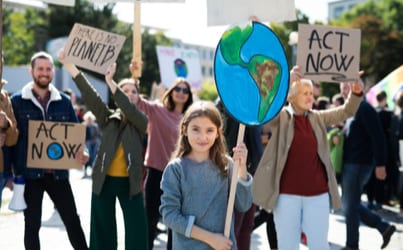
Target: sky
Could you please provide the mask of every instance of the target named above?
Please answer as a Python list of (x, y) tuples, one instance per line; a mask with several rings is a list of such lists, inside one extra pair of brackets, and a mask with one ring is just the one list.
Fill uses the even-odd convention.
[[(185, 0), (185, 3), (141, 3), (141, 25), (145, 26), (149, 26), (162, 29), (167, 36), (181, 39), (183, 42), (213, 47), (216, 47), (223, 33), (230, 26), (207, 26), (207, 19), (206, 0)], [(310, 18), (310, 22), (319, 21), (326, 23), (327, 19), (327, 3), (334, 0), (295, 0), (295, 7), (300, 10)], [(132, 23), (134, 18), (134, 7), (133, 3), (118, 2), (115, 7), (114, 13), (118, 15), (118, 18), (125, 22)], [(23, 2), (32, 4), (35, 2), (42, 5), (41, 1), (27, 0), (5, 0), (10, 1)], [(106, 2), (109, 0), (102, 0)]]
[[(212, 47), (216, 47), (222, 34), (230, 26), (207, 26), (206, 1), (198, 0), (186, 0), (186, 3), (141, 3), (141, 25), (160, 28), (164, 30), (166, 35), (170, 37), (180, 38), (183, 42), (208, 46)], [(318, 21), (327, 22), (327, 3), (332, 0), (295, 0), (295, 7), (300, 10), (310, 18), (310, 22)], [(134, 5), (131, 3), (125, 3), (121, 2), (116, 4), (114, 11), (122, 21), (132, 23), (134, 16)]]

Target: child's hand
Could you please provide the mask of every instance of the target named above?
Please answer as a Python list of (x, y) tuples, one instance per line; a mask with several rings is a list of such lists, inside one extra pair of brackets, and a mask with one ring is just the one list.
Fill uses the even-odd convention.
[(243, 142), (234, 147), (233, 150), (233, 158), (234, 162), (238, 162), (239, 163), (238, 176), (239, 177), (245, 180), (247, 179), (247, 175), (246, 164), (247, 159), (248, 151), (244, 143)]
[(240, 165), (246, 165), (246, 163), (247, 155), (248, 151), (244, 143), (243, 142), (237, 145), (237, 146), (233, 148), (233, 160), (235, 161), (239, 161)]
[(213, 249), (220, 250), (230, 250), (232, 246), (232, 241), (223, 235), (222, 234), (214, 233), (216, 234), (212, 234), (212, 236), (210, 240), (210, 245)]

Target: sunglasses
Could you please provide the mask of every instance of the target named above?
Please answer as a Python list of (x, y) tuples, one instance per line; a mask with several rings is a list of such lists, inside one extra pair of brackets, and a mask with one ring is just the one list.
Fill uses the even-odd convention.
[(187, 88), (182, 88), (178, 86), (177, 86), (172, 89), (176, 92), (178, 92), (178, 93), (182, 91), (183, 94), (189, 94), (190, 92), (191, 91)]

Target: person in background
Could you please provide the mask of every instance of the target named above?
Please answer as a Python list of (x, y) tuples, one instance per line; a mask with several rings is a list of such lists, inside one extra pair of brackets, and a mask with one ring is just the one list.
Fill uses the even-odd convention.
[(229, 238), (223, 234), (224, 230), (234, 161), (239, 161), (237, 185), (234, 206), (239, 212), (246, 212), (252, 205), (252, 194), (251, 190), (252, 176), (247, 173), (246, 160), (248, 151), (244, 143), (240, 143), (233, 148), (233, 162), (228, 155), (222, 130), (223, 128), (222, 119), (219, 111), (211, 101), (199, 101), (192, 104), (185, 113), (180, 125), (180, 136), (172, 159), (164, 170), (161, 185), (162, 191), (160, 211), (164, 222), (173, 232), (172, 248), (176, 250), (201, 249), (221, 249), (226, 250), (237, 249), (234, 231), (234, 223), (232, 219)]
[[(359, 229), (360, 221), (369, 226), (377, 229), (381, 234), (383, 241), (381, 249), (385, 248), (388, 244), (392, 235), (395, 231), (396, 227), (388, 222), (384, 221), (381, 217), (364, 206), (361, 201), (361, 196), (364, 191), (364, 188), (373, 172), (375, 171), (376, 178), (383, 180), (386, 178), (386, 172), (385, 165), (386, 161), (385, 140), (381, 124), (374, 108), (365, 100), (362, 100), (354, 117), (347, 120), (345, 124), (345, 136), (343, 150), (342, 195), (343, 213), (344, 211), (346, 222), (346, 246), (342, 249), (347, 250), (354, 250), (359, 249)], [(344, 98), (347, 98), (351, 88), (348, 83), (342, 82), (340, 85), (340, 91)]]
[(92, 177), (93, 182), (91, 207), (90, 250), (106, 249), (110, 250), (117, 249), (116, 199), (118, 199), (122, 210), (125, 228), (125, 249), (148, 249), (146, 215), (144, 207), (142, 189), (142, 165), (143, 139), (147, 126), (147, 117), (134, 104), (139, 99), (138, 84), (136, 79), (123, 79), (117, 85), (113, 79), (116, 71), (116, 63), (109, 66), (105, 73), (105, 80), (117, 105), (118, 109), (110, 109), (103, 101), (94, 88), (74, 64), (65, 62), (65, 54), (62, 49), (57, 56), (59, 60), (71, 74), (88, 107), (96, 117), (102, 132), (102, 138), (94, 165)]
[(314, 101), (312, 109), (313, 107), (313, 109), (317, 109), (319, 108), (318, 103), (318, 99), (321, 95), (321, 87), (320, 83), (316, 81), (312, 81), (313, 88), (312, 92), (313, 90), (313, 95)]
[(14, 114), (11, 103), (10, 98), (7, 92), (2, 87), (8, 82), (1, 78), (0, 91), (0, 209), (1, 207), (2, 195), (2, 191), (5, 186), (8, 185), (8, 179), (3, 178), (4, 161), (3, 150), (1, 149), (4, 145), (9, 146), (14, 146), (17, 142), (18, 136), (18, 132), (16, 120)]
[(87, 172), (88, 168), (92, 169), (94, 162), (101, 140), (101, 132), (97, 122), (95, 115), (90, 111), (88, 111), (84, 114), (83, 119), (83, 123), (86, 127), (86, 146), (89, 152), (89, 160), (86, 165), (85, 165), (83, 170), (84, 170), (83, 178), (87, 178), (89, 176)]
[(336, 107), (340, 106), (344, 104), (344, 100), (343, 96), (339, 93), (338, 93), (332, 96), (332, 107)]
[[(44, 191), (49, 195), (61, 217), (66, 229), (72, 247), (76, 250), (88, 249), (85, 237), (77, 211), (71, 186), (69, 180), (69, 170), (34, 168), (27, 168), (28, 126), (30, 120), (37, 120), (59, 122), (69, 122), (78, 123), (78, 120), (69, 97), (56, 89), (51, 83), (54, 73), (53, 59), (47, 52), (38, 52), (33, 55), (31, 59), (31, 66), (30, 71), (33, 81), (26, 84), (21, 91), (12, 95), (11, 100), (12, 105), (17, 122), (17, 126), (19, 131), (19, 137), (16, 145), (7, 149), (8, 158), (10, 161), (5, 162), (5, 169), (7, 169), (7, 175), (12, 175), (11, 166), (13, 166), (13, 173), (16, 178), (25, 177), (25, 187), (24, 196), (27, 206), (24, 212), (25, 225), (24, 234), (24, 244), (26, 249), (31, 250), (40, 250), (39, 232), (41, 225), (42, 206)], [(78, 151), (75, 155), (76, 160), (83, 165), (88, 161), (88, 153)]]
[(320, 110), (324, 110), (329, 108), (331, 103), (330, 102), (329, 98), (326, 96), (319, 96), (317, 99), (316, 104), (317, 102), (317, 109)]
[[(170, 88), (164, 94), (161, 101), (152, 101), (141, 98), (134, 104), (148, 116), (148, 139), (144, 164), (146, 168), (145, 193), (145, 203), (147, 214), (149, 233), (149, 249), (153, 249), (153, 243), (158, 231), (157, 225), (160, 219), (159, 207), (161, 203), (161, 196), (162, 192), (160, 185), (162, 174), (169, 161), (171, 156), (175, 149), (176, 142), (179, 135), (179, 125), (184, 113), (193, 102), (193, 98), (190, 84), (183, 78), (177, 78)], [(131, 72), (135, 72), (141, 63), (133, 60), (130, 66)], [(168, 233), (168, 250), (171, 246), (170, 233)]]
[(269, 126), (272, 135), (266, 147), (254, 177), (253, 187), (254, 203), (267, 210), (273, 210), (273, 214), (276, 228), (279, 249), (299, 249), (302, 231), (306, 234), (308, 248), (312, 250), (324, 250), (329, 249), (328, 236), (330, 203), (334, 209), (340, 208), (340, 199), (336, 179), (332, 168), (329, 149), (326, 136), (326, 126), (340, 122), (354, 115), (362, 98), (363, 92), (363, 85), (356, 82), (352, 83), (352, 92), (349, 98), (343, 106), (320, 111), (311, 109), (314, 101), (312, 81), (304, 78), (299, 66), (294, 66), (290, 73), (290, 86), (288, 97), (289, 105), (285, 106), (276, 117), (263, 126)]
[[(343, 152), (344, 136), (344, 132), (343, 130), (344, 126), (344, 122), (339, 122), (341, 123), (331, 125), (330, 129), (327, 134), (327, 137), (330, 150), (331, 157), (331, 161), (335, 171), (337, 181), (340, 185), (341, 180), (343, 161)], [(344, 98), (339, 92), (332, 97), (332, 102), (331, 107), (336, 107), (344, 105)]]
[(394, 197), (397, 193), (399, 169), (398, 168), (398, 143), (399, 130), (398, 119), (394, 112), (387, 107), (387, 95), (385, 91), (380, 91), (376, 96), (377, 102), (378, 104), (375, 109), (376, 110), (381, 124), (385, 139), (386, 149), (386, 180), (381, 180), (377, 179), (374, 172), (366, 186), (366, 190), (368, 199), (368, 205), (370, 209), (376, 209), (374, 210), (382, 209), (382, 204), (393, 206), (395, 205)]
[[(403, 148), (400, 147), (403, 147), (403, 92), (402, 90), (397, 94), (396, 103), (399, 108), (400, 108), (400, 112), (398, 116), (399, 126), (399, 135), (398, 133), (399, 147), (398, 151), (399, 153), (399, 158), (400, 166), (402, 166), (403, 164)], [(400, 209), (399, 211), (398, 218), (403, 219), (403, 175), (401, 171), (399, 171), (399, 178), (398, 182), (399, 182), (397, 193), (399, 204)]]
[[(254, 225), (254, 220), (256, 209), (256, 205), (252, 204), (251, 208), (245, 212), (241, 212), (235, 209), (234, 211), (235, 217), (235, 231), (237, 246), (238, 250), (250, 250), (251, 236)], [(260, 160), (263, 150), (261, 139), (262, 130), (261, 126), (245, 126), (244, 143), (248, 149), (247, 166), (247, 170), (249, 174), (254, 175), (257, 166)], [(232, 149), (236, 146), (239, 127), (240, 123), (233, 118), (232, 117), (225, 108), (221, 100), (217, 99), (216, 105), (222, 116), (224, 123), (224, 137), (226, 140), (227, 147), (229, 151), (228, 154), (232, 157)]]
[(83, 116), (85, 111), (85, 108), (81, 105), (78, 104), (76, 95), (75, 94), (70, 88), (65, 88), (67, 89), (63, 89), (63, 93), (64, 93), (69, 96), (80, 123), (82, 123), (84, 120)]

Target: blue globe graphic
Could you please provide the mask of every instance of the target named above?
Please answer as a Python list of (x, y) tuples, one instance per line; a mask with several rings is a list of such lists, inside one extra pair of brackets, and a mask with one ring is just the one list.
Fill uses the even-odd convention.
[(49, 159), (54, 160), (58, 160), (62, 158), (63, 156), (63, 150), (62, 146), (58, 143), (51, 143), (47, 148), (47, 154)]
[[(276, 116), (283, 106), (287, 98), (289, 83), (289, 71), (287, 59), (283, 48), (278, 38), (272, 30), (267, 26), (258, 22), (252, 22), (252, 32), (243, 43), (234, 46), (240, 46), (240, 54), (233, 57), (239, 57), (243, 65), (231, 63), (227, 62), (222, 52), (221, 46), (228, 46), (228, 43), (223, 44), (224, 37), (221, 38), (216, 50), (214, 62), (214, 71), (216, 84), (218, 93), (225, 107), (232, 116), (238, 121), (247, 125), (257, 125), (266, 123)], [(264, 117), (259, 119), (258, 116), (261, 99), (260, 91), (256, 83), (249, 70), (244, 66), (257, 56), (273, 59), (281, 69), (280, 84), (274, 96)], [(230, 43), (231, 47), (234, 44)]]

